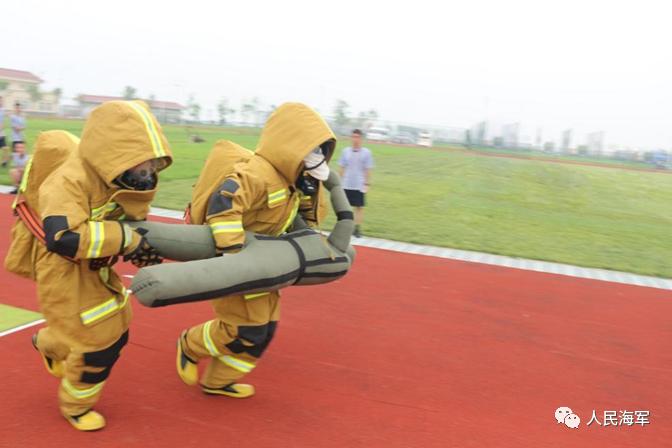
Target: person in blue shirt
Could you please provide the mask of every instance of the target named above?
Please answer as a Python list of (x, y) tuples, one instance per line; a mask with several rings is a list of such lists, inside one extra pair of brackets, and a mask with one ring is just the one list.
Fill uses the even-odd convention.
[(11, 115), (10, 119), (10, 123), (12, 134), (12, 149), (14, 149), (16, 145), (21, 143), (25, 143), (24, 131), (26, 127), (26, 120), (22, 113), (20, 103), (16, 101), (15, 106), (15, 112)]
[(0, 151), (2, 155), (2, 167), (6, 167), (9, 160), (9, 154), (8, 149), (6, 144), (5, 131), (4, 126), (5, 128), (5, 114), (3, 106), (3, 99), (4, 98), (0, 97)]
[(17, 194), (29, 157), (26, 153), (24, 142), (17, 142), (12, 151), (12, 164), (9, 172), (14, 188), (11, 194)]
[(344, 149), (339, 161), (342, 184), (351, 206), (354, 208), (355, 226), (354, 237), (361, 237), (361, 227), (363, 221), (365, 198), (370, 186), (371, 171), (374, 167), (374, 163), (371, 151), (368, 148), (362, 147), (362, 140), (363, 134), (361, 130), (356, 129), (351, 133), (352, 145)]

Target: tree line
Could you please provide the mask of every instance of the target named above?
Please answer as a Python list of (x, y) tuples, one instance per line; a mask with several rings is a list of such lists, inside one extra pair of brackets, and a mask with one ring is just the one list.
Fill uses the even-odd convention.
[[(233, 107), (230, 101), (223, 96), (218, 102), (216, 106), (216, 110), (220, 126), (232, 122), (232, 118), (237, 112), (245, 123), (256, 122), (256, 118), (260, 112), (271, 112), (275, 109), (276, 105), (271, 105), (268, 110), (262, 110), (260, 101), (258, 97), (254, 97), (243, 101), (238, 110)], [(350, 105), (344, 100), (337, 99), (332, 112), (332, 117), (334, 124), (341, 130), (345, 130), (348, 126), (352, 127), (367, 128), (375, 124), (379, 117), (378, 112), (374, 109), (365, 110), (353, 115)], [(192, 93), (187, 100), (186, 111), (189, 117), (194, 121), (199, 122), (201, 117), (202, 107)], [(140, 98), (137, 89), (131, 86), (125, 86), (123, 93), (123, 97), (128, 100)], [(155, 96), (151, 93), (146, 99), (150, 101), (155, 101)]]

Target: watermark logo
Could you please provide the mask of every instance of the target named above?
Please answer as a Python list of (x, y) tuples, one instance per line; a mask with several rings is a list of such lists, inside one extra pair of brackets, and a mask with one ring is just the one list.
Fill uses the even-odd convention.
[(558, 407), (555, 412), (555, 417), (558, 424), (562, 423), (566, 426), (570, 428), (575, 429), (579, 427), (581, 419), (568, 407)]
[(577, 415), (572, 413), (572, 414), (567, 415), (564, 420), (564, 424), (569, 428), (573, 429), (577, 429), (579, 427), (580, 423), (580, 419)]
[[(590, 426), (594, 424), (604, 427), (633, 426), (638, 425), (643, 427), (650, 424), (650, 411), (646, 410), (637, 410), (633, 411), (623, 410), (618, 411), (612, 410), (605, 410), (601, 413), (602, 421), (598, 416), (598, 412), (593, 408), (590, 420), (584, 426)], [(580, 425), (581, 420), (579, 416), (573, 412), (571, 408), (563, 406), (557, 408), (555, 412), (555, 417), (557, 424), (563, 424), (569, 428), (573, 429), (577, 429)]]
[(646, 410), (637, 410), (633, 411), (623, 410), (618, 411), (612, 410), (605, 410), (602, 414), (602, 423), (598, 418), (596, 410), (593, 410), (591, 418), (587, 424), (589, 426), (595, 422), (598, 426), (632, 426), (637, 425), (644, 426), (650, 424), (650, 411)]

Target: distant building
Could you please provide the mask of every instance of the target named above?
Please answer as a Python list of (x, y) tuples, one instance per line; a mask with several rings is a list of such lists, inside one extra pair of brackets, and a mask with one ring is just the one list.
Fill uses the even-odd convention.
[(59, 107), (60, 93), (56, 90), (52, 92), (45, 92), (39, 89), (44, 80), (27, 71), (3, 68), (0, 68), (0, 95), (4, 101), (3, 107), (7, 110), (13, 109), (15, 103), (20, 103), (22, 108), (25, 113), (33, 115), (54, 115), (58, 113)]
[(573, 154), (574, 152), (571, 147), (572, 139), (572, 131), (571, 129), (567, 129), (562, 132), (561, 139), (561, 143), (560, 148), (561, 152), (568, 154)]
[(487, 132), (487, 121), (481, 121), (472, 128), (470, 133), (472, 142), (477, 145), (482, 145), (486, 144)]
[[(185, 107), (175, 102), (152, 100), (144, 100), (150, 107), (154, 114), (160, 122), (169, 123), (179, 123), (182, 119), (182, 113)], [(81, 94), (76, 98), (79, 104), (77, 114), (83, 118), (89, 115), (92, 109), (105, 102), (125, 99), (121, 97), (96, 95)]]
[(502, 128), (502, 133), (501, 137), (502, 141), (502, 146), (509, 148), (517, 148), (519, 144), (520, 123), (511, 123), (509, 124), (505, 124)]
[(599, 155), (603, 153), (604, 147), (604, 132), (600, 131), (598, 132), (592, 132), (587, 135), (587, 142), (586, 146), (589, 154), (594, 155)]

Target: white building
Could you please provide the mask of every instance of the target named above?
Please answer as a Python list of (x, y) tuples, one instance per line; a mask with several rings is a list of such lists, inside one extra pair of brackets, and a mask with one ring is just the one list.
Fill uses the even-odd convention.
[[(182, 113), (185, 107), (175, 102), (154, 100), (144, 100), (150, 107), (153, 113), (160, 122), (167, 123), (179, 123), (182, 119)], [(77, 97), (79, 106), (75, 114), (83, 118), (87, 117), (92, 109), (105, 102), (109, 101), (124, 100), (122, 97), (82, 94)]]
[(27, 71), (12, 69), (0, 68), (0, 95), (3, 99), (3, 108), (6, 110), (12, 110), (17, 102), (21, 105), (23, 111), (28, 114), (33, 115), (54, 115), (58, 113), (59, 109), (60, 92), (57, 90), (50, 92), (45, 92), (40, 89), (43, 80), (37, 76)]

